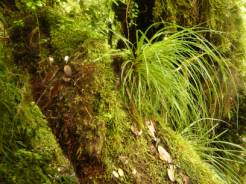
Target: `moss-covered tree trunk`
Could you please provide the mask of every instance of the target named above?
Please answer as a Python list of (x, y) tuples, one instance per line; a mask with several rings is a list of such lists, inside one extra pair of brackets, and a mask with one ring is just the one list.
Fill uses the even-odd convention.
[[(44, 8), (30, 12), (20, 9), (16, 6), (15, 1), (2, 1), (1, 7), (4, 17), (7, 22), (6, 26), (8, 33), (12, 50), (13, 59), (18, 66), (30, 74), (34, 99), (46, 117), (52, 130), (61, 146), (65, 155), (69, 158), (81, 183), (88, 183), (97, 176), (102, 175), (103, 169), (103, 165), (101, 162), (101, 153), (105, 138), (105, 122), (99, 118), (99, 114), (104, 112), (99, 112), (100, 106), (105, 105), (105, 101), (102, 96), (101, 91), (112, 87), (112, 84), (105, 84), (105, 81), (112, 80), (105, 78), (106, 69), (111, 64), (101, 64), (101, 65), (90, 63), (91, 61), (81, 63), (81, 60), (87, 59), (91, 56), (87, 54), (87, 48), (81, 48), (85, 54), (81, 57), (70, 61), (69, 64), (61, 63), (51, 64), (47, 57), (44, 61), (41, 55), (41, 47), (49, 53), (51, 52), (50, 40), (50, 36), (51, 21), (47, 9)], [(65, 69), (66, 67), (72, 70), (72, 75), (67, 76)], [(40, 39), (47, 39), (47, 43), (41, 44)]]
[[(165, 171), (168, 165), (159, 160), (156, 144), (145, 131), (143, 137), (139, 138), (134, 137), (133, 127), (134, 123), (130, 105), (124, 103), (120, 92), (117, 87), (119, 81), (111, 66), (111, 58), (97, 54), (106, 53), (108, 48), (104, 41), (96, 39), (85, 39), (77, 43), (76, 49), (72, 51), (68, 61), (63, 61), (63, 53), (52, 45), (51, 34), (51, 29), (58, 29), (59, 17), (49, 16), (53, 13), (47, 7), (31, 12), (23, 12), (16, 6), (15, 1), (2, 1), (1, 9), (8, 23), (6, 24), (10, 40), (10, 45), (13, 49), (13, 57), (18, 66), (29, 73), (31, 77), (33, 96), (49, 123), (64, 153), (70, 160), (81, 183), (115, 183), (119, 182), (126, 183), (171, 183)], [(225, 0), (213, 3), (209, 0), (198, 1), (194, 0), (185, 1), (177, 0), (173, 1), (167, 0), (144, 1), (134, 0), (138, 5), (139, 14), (135, 19), (135, 24), (132, 28), (128, 26), (124, 16), (122, 20), (123, 31), (125, 35), (132, 43), (136, 42), (136, 30), (145, 31), (152, 23), (162, 21), (174, 22), (186, 26), (194, 26), (199, 24), (206, 27), (225, 32), (230, 37), (217, 37), (213, 35), (205, 35), (220, 48), (223, 52), (228, 55), (228, 59), (233, 59), (232, 50), (238, 50), (234, 46), (241, 36), (236, 32), (229, 32), (231, 27), (235, 27), (239, 20), (237, 7), (230, 1)], [(170, 129), (157, 125), (161, 142), (174, 154), (178, 163), (174, 164), (185, 163), (178, 168), (180, 180), (189, 177), (192, 183), (213, 184), (221, 183), (214, 171), (210, 171), (209, 166), (205, 163), (201, 159), (188, 143), (182, 140), (182, 138)], [(112, 172), (124, 167), (125, 176), (121, 178), (112, 176)], [(55, 49), (62, 57), (52, 58)], [(128, 10), (130, 5), (124, 5), (123, 11)], [(224, 21), (232, 22), (229, 28)], [(183, 154), (183, 148), (189, 150)], [(168, 139), (175, 145), (169, 144)], [(63, 35), (65, 40), (68, 35)], [(233, 17), (234, 21), (228, 20)], [(225, 13), (231, 12), (229, 16)], [(152, 36), (154, 32), (147, 36)], [(223, 16), (227, 17), (221, 20)]]

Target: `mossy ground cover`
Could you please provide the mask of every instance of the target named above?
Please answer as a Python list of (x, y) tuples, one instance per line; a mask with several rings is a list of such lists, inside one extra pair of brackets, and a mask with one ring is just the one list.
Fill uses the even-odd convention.
[[(115, 72), (113, 66), (115, 66), (115, 58), (124, 61), (130, 58), (121, 58), (122, 51), (116, 52), (106, 44), (107, 36), (103, 29), (98, 29), (99, 24), (92, 24), (92, 20), (79, 17), (81, 12), (72, 11), (66, 12), (52, 10), (49, 14), (48, 20), (40, 18), (40, 26), (45, 25), (47, 29), (41, 30), (39, 59), (35, 59), (35, 72), (31, 72), (31, 86), (24, 83), (14, 77), (6, 78), (7, 67), (3, 66), (4, 76), (2, 89), (6, 89), (0, 95), (4, 115), (2, 119), (13, 119), (15, 124), (3, 123), (12, 127), (3, 127), (3, 130), (8, 129), (15, 130), (11, 132), (2, 131), (4, 137), (10, 135), (18, 140), (16, 146), (4, 155), (4, 165), (2, 170), (6, 177), (3, 181), (19, 183), (24, 182), (23, 176), (30, 179), (26, 183), (50, 183), (66, 181), (70, 184), (74, 179), (65, 168), (58, 172), (63, 165), (64, 158), (56, 155), (61, 153), (58, 148), (54, 138), (44, 120), (44, 114), (65, 155), (67, 156), (74, 168), (75, 172), (81, 183), (133, 183), (142, 184), (171, 183), (168, 170), (171, 166), (175, 166), (175, 183), (190, 183), (215, 184), (232, 183), (230, 178), (226, 181), (203, 156), (203, 152), (199, 148), (203, 146), (200, 142), (202, 136), (197, 133), (186, 135), (180, 130), (175, 132), (169, 120), (160, 116), (158, 110), (147, 119), (136, 108), (136, 104), (130, 102), (121, 90), (120, 68)], [(190, 7), (196, 7), (197, 1), (168, 1), (166, 11), (170, 17), (181, 24), (193, 25), (196, 18), (181, 13), (179, 9), (184, 8), (191, 11), (197, 10)], [(170, 154), (172, 158), (172, 163), (168, 163), (160, 159), (158, 148), (161, 144)], [(155, 126), (157, 139), (154, 140), (145, 124), (147, 120), (153, 121)], [(35, 173), (29, 174), (29, 169), (25, 170), (25, 174), (20, 175), (22, 167), (33, 166), (35, 162)], [(11, 173), (9, 168), (14, 164), (13, 161), (19, 159), (18, 171)], [(71, 68), (72, 74), (67, 75), (65, 68)], [(30, 87), (35, 101), (32, 104), (32, 98), (30, 94)], [(69, 56), (68, 61), (64, 61), (64, 56)], [(12, 143), (14, 139), (10, 139), (6, 144)], [(223, 51), (228, 49), (232, 44), (230, 43)], [(94, 12), (91, 8), (87, 15)], [(9, 159), (6, 157), (13, 154), (15, 155)], [(218, 47), (220, 42), (214, 41)], [(55, 162), (58, 156), (59, 163)], [(244, 182), (238, 180), (234, 183)], [(98, 9), (101, 5), (95, 5)], [(198, 10), (193, 14), (199, 14)], [(163, 17), (167, 21), (173, 21)], [(61, 179), (63, 172), (65, 176)], [(37, 104), (42, 112), (38, 109)], [(213, 5), (212, 1), (208, 1)], [(239, 171), (239, 167), (235, 171)]]
[(59, 147), (54, 136), (49, 128), (45, 119), (37, 105), (32, 101), (32, 97), (28, 80), (28, 76), (23, 74), (17, 67), (13, 67), (13, 63), (9, 62), (10, 57), (4, 57), (10, 53), (1, 43), (0, 45), (1, 54), (0, 61), (0, 97), (1, 101), (0, 112), (0, 134), (1, 138), (0, 145), (0, 183), (13, 184), (18, 183), (22, 184), (27, 183), (76, 183), (76, 179), (73, 175), (72, 168)]

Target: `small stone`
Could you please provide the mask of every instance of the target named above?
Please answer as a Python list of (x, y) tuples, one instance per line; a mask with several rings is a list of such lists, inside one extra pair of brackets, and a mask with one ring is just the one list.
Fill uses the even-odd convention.
[(119, 174), (115, 171), (113, 171), (112, 174), (115, 178), (119, 178)]
[(120, 177), (124, 177), (124, 172), (120, 167), (118, 170), (118, 173)]
[(71, 77), (72, 75), (72, 70), (70, 66), (69, 65), (65, 65), (64, 68), (64, 73), (66, 77)]

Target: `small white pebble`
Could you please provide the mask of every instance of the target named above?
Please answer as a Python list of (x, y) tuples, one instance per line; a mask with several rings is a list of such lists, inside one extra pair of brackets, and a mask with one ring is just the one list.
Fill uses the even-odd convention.
[(120, 177), (124, 177), (124, 172), (120, 167), (118, 170), (118, 173)]
[(119, 178), (119, 174), (115, 171), (113, 171), (112, 174), (115, 178)]

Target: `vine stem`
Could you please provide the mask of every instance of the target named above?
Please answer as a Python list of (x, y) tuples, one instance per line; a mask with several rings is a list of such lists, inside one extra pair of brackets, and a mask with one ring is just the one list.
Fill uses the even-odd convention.
[(128, 16), (129, 7), (130, 7), (131, 0), (129, 0), (127, 4), (126, 15), (126, 21), (127, 31), (127, 35), (128, 41), (130, 36), (129, 29)]

